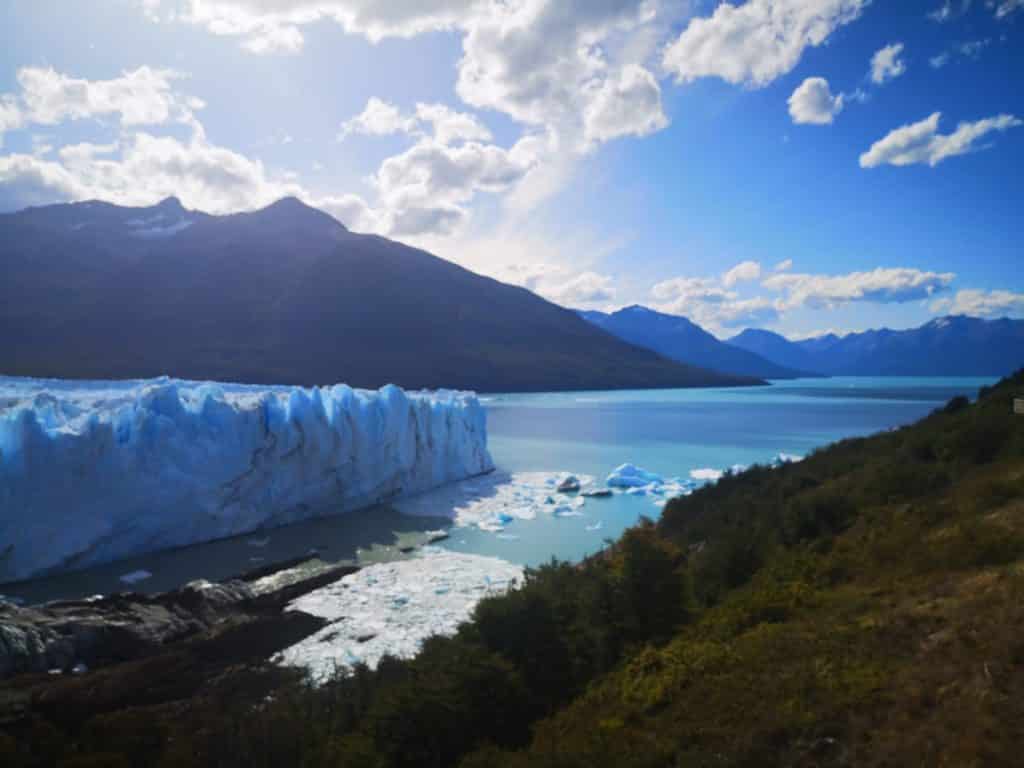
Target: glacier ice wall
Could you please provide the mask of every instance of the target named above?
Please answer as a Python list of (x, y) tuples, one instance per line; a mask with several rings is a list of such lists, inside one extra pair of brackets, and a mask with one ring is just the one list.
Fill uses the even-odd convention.
[(494, 469), (487, 449), (485, 412), (474, 394), (448, 391), (409, 393), (389, 384), (378, 391), (356, 390), (343, 385), (314, 389), (198, 383), (167, 379), (130, 382), (66, 382), (0, 378), (0, 582), (82, 567), (142, 553), (245, 533), (253, 530), (351, 510), (425, 490)]

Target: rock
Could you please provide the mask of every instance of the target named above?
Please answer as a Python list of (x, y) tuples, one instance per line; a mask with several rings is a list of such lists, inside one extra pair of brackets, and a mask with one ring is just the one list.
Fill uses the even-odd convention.
[(580, 483), (576, 476), (570, 475), (560, 481), (555, 490), (560, 493), (574, 493), (580, 491)]
[(116, 595), (98, 600), (58, 602), (38, 606), (20, 607), (0, 602), (0, 679), (16, 674), (71, 669), (73, 673), (80, 674), (95, 666), (127, 659), (208, 628), (237, 612), (240, 605), (255, 596), (248, 584), (236, 581), (219, 584), (198, 580), (178, 590), (153, 597), (135, 594)]

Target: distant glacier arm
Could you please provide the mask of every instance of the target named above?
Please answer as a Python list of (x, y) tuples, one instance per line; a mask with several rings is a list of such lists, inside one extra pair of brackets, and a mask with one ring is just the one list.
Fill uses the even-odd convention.
[(132, 382), (66, 382), (0, 378), (0, 582), (82, 567), (152, 551), (241, 534), (260, 528), (348, 511), (428, 489), (494, 469), (487, 447), (485, 411), (473, 394), (447, 391), (407, 393), (392, 385), (377, 391), (355, 390), (343, 385), (326, 388), (264, 387), (187, 382), (167, 379)]

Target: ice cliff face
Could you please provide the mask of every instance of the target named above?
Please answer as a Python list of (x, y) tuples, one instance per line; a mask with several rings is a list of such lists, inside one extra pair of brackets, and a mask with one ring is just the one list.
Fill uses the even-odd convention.
[(229, 536), (327, 514), (340, 513), (431, 488), (491, 470), (484, 410), (474, 395), (456, 392), (408, 393), (389, 385), (378, 391), (357, 391), (343, 385), (326, 388), (266, 388), (168, 380), (84, 383), (0, 378), (0, 582), (85, 566), (146, 552)]

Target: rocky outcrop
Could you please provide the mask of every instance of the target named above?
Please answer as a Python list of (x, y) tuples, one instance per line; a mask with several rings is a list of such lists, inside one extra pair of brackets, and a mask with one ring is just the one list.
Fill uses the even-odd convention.
[(53, 603), (34, 607), (21, 607), (0, 601), (0, 679), (21, 673), (80, 670), (126, 660), (137, 657), (171, 642), (194, 635), (246, 610), (257, 595), (244, 580), (218, 584), (198, 580), (172, 592), (152, 597), (135, 594), (128, 594), (92, 600)]

